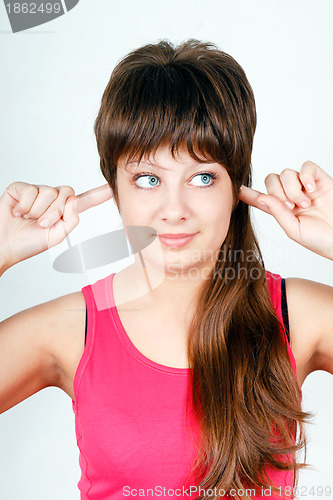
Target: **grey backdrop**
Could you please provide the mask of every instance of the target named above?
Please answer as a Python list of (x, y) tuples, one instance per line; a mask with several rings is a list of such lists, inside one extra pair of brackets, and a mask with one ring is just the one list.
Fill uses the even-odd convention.
[[(190, 37), (212, 41), (235, 58), (243, 66), (253, 87), (257, 103), (258, 123), (253, 152), (254, 189), (264, 190), (264, 179), (269, 172), (279, 173), (286, 167), (299, 170), (304, 161), (313, 160), (333, 176), (332, 140), (333, 36), (332, 24), (333, 6), (331, 1), (299, 0), (253, 1), (193, 0), (160, 2), (127, 0), (123, 2), (81, 0), (75, 9), (51, 22), (24, 32), (12, 34), (4, 6), (0, 3), (0, 36), (1, 70), (0, 89), (1, 133), (0, 191), (13, 181), (54, 185), (69, 184), (79, 193), (106, 182), (99, 171), (99, 161), (93, 133), (93, 122), (99, 107), (101, 96), (114, 66), (129, 51), (143, 44), (165, 38), (178, 43)], [(0, 416), (0, 498), (4, 500), (71, 500), (80, 498), (77, 483), (80, 476), (71, 399), (57, 388), (46, 388)], [(19, 264), (4, 274), (0, 284), (0, 320), (37, 304), (80, 289), (86, 284), (118, 270), (132, 262), (131, 258), (82, 275), (61, 274), (52, 269), (53, 259), (67, 246), (62, 244), (57, 248)], [(312, 425), (308, 426), (308, 459), (315, 469), (301, 473), (300, 483), (309, 498), (310, 487), (332, 485), (332, 449), (333, 377), (323, 371), (310, 374), (303, 386), (304, 408), (317, 413)], [(253, 209), (253, 217), (268, 269), (284, 276), (301, 277), (333, 285), (333, 263), (292, 242), (271, 216)], [(80, 215), (81, 223), (70, 235), (72, 244), (122, 226), (112, 200)]]

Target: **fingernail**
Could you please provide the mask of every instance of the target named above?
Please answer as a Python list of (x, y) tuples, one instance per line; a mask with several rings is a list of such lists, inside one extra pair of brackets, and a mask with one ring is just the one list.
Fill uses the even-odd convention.
[(310, 204), (310, 202), (303, 200), (305, 201), (300, 202), (300, 206), (303, 208), (307, 208)]
[(306, 188), (308, 192), (313, 192), (315, 189), (313, 185), (311, 184), (306, 184)]
[(21, 216), (21, 213), (19, 212), (14, 212), (14, 216)]
[(39, 223), (42, 228), (46, 228), (47, 227), (50, 225), (50, 221), (47, 219), (43, 219), (43, 220), (39, 222), (41, 223)]
[(23, 218), (28, 219), (30, 218), (28, 214), (24, 214), (23, 217)]
[(284, 203), (289, 209), (293, 209), (294, 208), (294, 204), (288, 201), (285, 201)]
[(263, 202), (259, 201), (258, 203), (266, 208), (269, 208), (268, 205)]

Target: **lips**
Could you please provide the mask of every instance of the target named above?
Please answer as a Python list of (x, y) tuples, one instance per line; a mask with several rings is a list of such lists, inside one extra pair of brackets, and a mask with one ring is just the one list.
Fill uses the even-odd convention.
[(186, 238), (191, 236), (195, 236), (193, 235), (197, 233), (181, 233), (175, 234), (169, 233), (171, 234), (159, 234), (158, 236), (165, 238)]
[(160, 242), (164, 245), (168, 247), (177, 248), (181, 247), (189, 243), (194, 238), (197, 233), (191, 234), (186, 233), (188, 234), (181, 233), (183, 234), (174, 234), (162, 235), (158, 235)]

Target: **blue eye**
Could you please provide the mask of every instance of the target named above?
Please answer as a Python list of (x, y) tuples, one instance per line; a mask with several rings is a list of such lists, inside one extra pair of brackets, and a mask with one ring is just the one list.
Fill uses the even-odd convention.
[[(146, 179), (144, 178), (152, 179), (156, 179), (152, 184), (150, 182), (149, 186), (151, 187), (155, 187), (157, 185), (157, 176), (146, 174), (138, 174), (140, 175), (135, 175), (133, 178), (134, 181), (137, 181), (140, 179)], [(135, 182), (136, 186), (142, 189), (148, 189), (150, 188), (145, 185), (139, 185), (137, 184), (139, 183)]]
[[(134, 182), (135, 187), (148, 190), (158, 185), (158, 177), (155, 175), (147, 173), (143, 173), (139, 174), (136, 174), (131, 177)], [(195, 187), (202, 188), (209, 187), (213, 186), (215, 178), (217, 180), (217, 172), (212, 173), (204, 172), (194, 176), (192, 179), (195, 179), (197, 176), (202, 178), (203, 185), (195, 185)], [(140, 185), (136, 182), (140, 179), (144, 179), (148, 177), (148, 185)], [(212, 179), (214, 181), (209, 183)]]
[[(193, 177), (194, 180), (197, 177), (201, 177), (204, 184), (204, 188), (206, 186), (212, 185), (214, 183), (209, 184), (209, 181), (216, 178), (217, 177), (212, 174), (206, 173), (201, 173)], [(203, 186), (199, 186), (197, 187), (201, 187)]]

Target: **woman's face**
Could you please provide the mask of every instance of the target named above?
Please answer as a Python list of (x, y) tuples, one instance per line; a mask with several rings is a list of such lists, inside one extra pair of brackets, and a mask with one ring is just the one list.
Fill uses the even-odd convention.
[(124, 226), (147, 226), (154, 229), (156, 235), (185, 233), (196, 235), (181, 247), (168, 246), (162, 238), (156, 237), (153, 241), (143, 252), (144, 258), (160, 264), (162, 254), (165, 274), (185, 273), (194, 268), (199, 269), (205, 279), (216, 260), (220, 247), (224, 241), (228, 231), (233, 204), (232, 182), (225, 168), (218, 163), (198, 163), (182, 148), (174, 160), (168, 146), (159, 146), (154, 157), (143, 158), (140, 164), (134, 162), (126, 165), (123, 159), (118, 163), (117, 180), (120, 213)]

